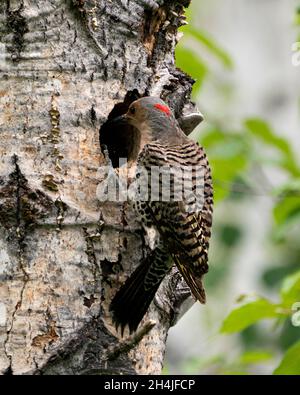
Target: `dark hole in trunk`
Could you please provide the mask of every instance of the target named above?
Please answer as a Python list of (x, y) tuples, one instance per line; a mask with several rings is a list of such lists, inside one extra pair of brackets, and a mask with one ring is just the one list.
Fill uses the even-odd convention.
[(114, 168), (119, 167), (120, 159), (122, 158), (127, 160), (136, 157), (139, 146), (140, 134), (137, 129), (130, 125), (129, 126), (125, 120), (113, 121), (118, 117), (126, 113), (131, 103), (141, 97), (141, 96), (135, 88), (134, 90), (128, 91), (124, 99), (124, 101), (116, 104), (110, 113), (106, 121), (100, 129), (100, 144), (102, 149), (106, 146), (108, 153), (110, 159)]

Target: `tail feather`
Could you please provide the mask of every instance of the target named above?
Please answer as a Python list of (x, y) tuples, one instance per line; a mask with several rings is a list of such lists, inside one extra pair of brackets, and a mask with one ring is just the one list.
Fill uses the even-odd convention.
[(206, 302), (206, 295), (202, 280), (202, 275), (200, 275), (194, 271), (192, 271), (193, 267), (192, 265), (188, 266), (187, 265), (182, 263), (182, 257), (177, 256), (173, 254), (172, 256), (179, 270), (187, 284), (190, 288), (195, 298), (201, 302), (199, 303), (205, 304)]
[(116, 294), (113, 299), (110, 306), (110, 311), (112, 312), (113, 320), (117, 328), (121, 325), (121, 331), (122, 335), (127, 324), (131, 333), (134, 332), (148, 309), (155, 294), (163, 278), (163, 277), (157, 282), (145, 288), (145, 281), (149, 268), (149, 262), (147, 258), (133, 273), (126, 281), (124, 284)]

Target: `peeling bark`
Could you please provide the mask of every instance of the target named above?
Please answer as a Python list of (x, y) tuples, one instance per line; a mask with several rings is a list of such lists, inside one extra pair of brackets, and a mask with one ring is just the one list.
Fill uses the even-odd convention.
[(177, 315), (181, 304), (190, 295), (175, 269), (164, 281), (139, 331), (133, 337), (122, 339), (113, 327), (108, 310), (109, 303), (116, 290), (148, 252), (139, 228), (127, 204), (102, 203), (97, 200), (96, 189), (103, 180), (97, 169), (105, 161), (99, 143), (98, 131), (117, 104), (122, 105), (127, 92), (137, 90), (140, 95), (148, 94), (160, 96), (170, 104), (178, 119), (190, 105), (189, 97), (193, 81), (174, 67), (174, 57), (177, 29), (183, 22), (183, 9), (190, 1), (168, 0), (116, 0), (112, 1), (96, 0), (8, 0), (0, 3), (0, 288), (0, 374), (120, 374), (133, 373), (153, 374), (161, 371), (168, 329)]

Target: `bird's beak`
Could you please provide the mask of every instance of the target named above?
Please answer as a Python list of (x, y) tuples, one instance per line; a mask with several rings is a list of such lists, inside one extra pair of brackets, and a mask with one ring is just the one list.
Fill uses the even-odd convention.
[(110, 123), (115, 125), (119, 124), (118, 125), (127, 123), (128, 121), (126, 114), (124, 114), (120, 116), (114, 118), (109, 121)]

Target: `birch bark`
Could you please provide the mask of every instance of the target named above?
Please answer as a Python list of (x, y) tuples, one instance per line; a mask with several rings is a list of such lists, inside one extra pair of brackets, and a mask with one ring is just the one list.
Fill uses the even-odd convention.
[(159, 95), (169, 103), (178, 117), (191, 106), (189, 99), (192, 80), (174, 67), (174, 49), (177, 38), (177, 29), (184, 21), (183, 13), (190, 0), (40, 0), (9, 0), (0, 2), (0, 323), (0, 374), (77, 374), (134, 373), (153, 374), (161, 372), (168, 330), (181, 303), (187, 296), (186, 288), (175, 269), (162, 285), (139, 333), (133, 338), (121, 340), (112, 325), (108, 311), (109, 301), (120, 285), (148, 251), (130, 210), (126, 204), (102, 203), (96, 198), (96, 190), (102, 179), (98, 169), (105, 161), (99, 145), (99, 130), (116, 104), (122, 102), (127, 93), (136, 89), (141, 94)]

